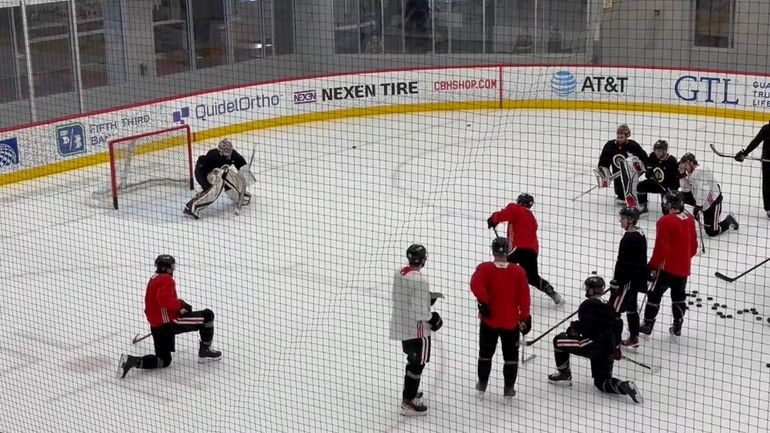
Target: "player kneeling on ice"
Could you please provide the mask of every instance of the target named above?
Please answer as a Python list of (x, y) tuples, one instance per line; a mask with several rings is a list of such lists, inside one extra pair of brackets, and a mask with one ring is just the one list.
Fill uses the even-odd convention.
[(402, 396), (402, 414), (408, 416), (427, 415), (427, 408), (422, 401), (422, 392), (418, 392), (422, 371), (430, 359), (431, 345), (431, 333), (439, 330), (443, 325), (443, 321), (437, 312), (431, 312), (431, 307), (437, 298), (443, 298), (442, 293), (430, 292), (427, 280), (420, 272), (427, 260), (427, 253), (424, 245), (414, 244), (407, 249), (408, 266), (395, 273), (392, 290), (392, 313), (390, 323), (390, 339), (402, 341), (402, 350), (407, 356), (407, 361)]
[(730, 228), (738, 230), (739, 224), (730, 211), (724, 220), (720, 221), (723, 199), (721, 188), (710, 170), (700, 166), (694, 154), (688, 152), (681, 157), (679, 167), (682, 174), (681, 189), (684, 194), (684, 203), (694, 207), (694, 215), (697, 220), (702, 213), (703, 219), (703, 227), (707, 235), (713, 237), (725, 232)]
[(596, 388), (605, 393), (627, 395), (637, 403), (642, 403), (642, 397), (633, 381), (623, 381), (612, 377), (613, 361), (623, 359), (620, 343), (623, 323), (610, 304), (601, 297), (605, 290), (605, 282), (601, 277), (591, 276), (584, 281), (585, 295), (588, 299), (582, 302), (578, 310), (578, 320), (572, 322), (566, 332), (558, 334), (553, 341), (557, 372), (550, 374), (547, 379), (553, 384), (571, 385), (570, 353), (590, 360), (592, 374)]
[(223, 190), (238, 209), (250, 203), (251, 195), (247, 190), (248, 185), (254, 184), (255, 180), (243, 156), (238, 153), (228, 139), (223, 139), (215, 149), (209, 150), (206, 154), (199, 157), (196, 163), (194, 174), (196, 180), (203, 190), (185, 205), (184, 213), (198, 219), (200, 210), (210, 206), (219, 196)]
[(514, 388), (518, 372), (519, 344), (520, 332), (526, 335), (531, 330), (532, 324), (530, 312), (530, 296), (526, 273), (521, 266), (508, 262), (509, 242), (505, 237), (498, 237), (491, 244), (494, 261), (479, 264), (470, 281), (471, 290), (477, 300), (480, 322), (479, 340), (478, 379), (476, 388), (481, 397), (485, 393), (492, 368), (492, 359), (495, 354), (498, 338), (501, 342), (504, 361), (503, 373), (504, 381), (503, 395), (508, 400), (516, 395)]
[(173, 274), (175, 267), (175, 258), (169, 255), (160, 255), (155, 260), (156, 272), (148, 283), (145, 298), (145, 314), (150, 325), (156, 354), (139, 357), (123, 354), (121, 356), (118, 374), (123, 379), (131, 368), (149, 369), (164, 368), (169, 366), (172, 361), (172, 354), (175, 350), (175, 335), (184, 333), (198, 331), (200, 336), (200, 342), (198, 356), (201, 363), (207, 360), (220, 360), (223, 353), (211, 349), (214, 330), (214, 314), (211, 310), (193, 311), (193, 307), (177, 297), (176, 286)]

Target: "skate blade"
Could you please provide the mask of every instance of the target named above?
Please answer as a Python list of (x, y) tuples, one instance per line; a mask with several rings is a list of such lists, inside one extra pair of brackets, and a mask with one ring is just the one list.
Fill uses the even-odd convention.
[(571, 380), (567, 381), (551, 381), (549, 378), (548, 382), (553, 385), (557, 386), (566, 387), (571, 387), (573, 384)]
[(121, 354), (121, 355), (116, 373), (116, 378), (121, 379), (123, 378), (123, 366), (127, 360), (129, 355), (125, 354)]
[(199, 357), (198, 359), (198, 363), (201, 364), (212, 362), (219, 361), (223, 358), (222, 357), (221, 355), (217, 357)]
[(423, 411), (416, 411), (409, 409), (402, 409), (401, 415), (407, 417), (413, 417), (426, 416), (428, 411), (427, 410)]
[(522, 363), (526, 363), (534, 359), (537, 356), (534, 354), (532, 354), (521, 360)]

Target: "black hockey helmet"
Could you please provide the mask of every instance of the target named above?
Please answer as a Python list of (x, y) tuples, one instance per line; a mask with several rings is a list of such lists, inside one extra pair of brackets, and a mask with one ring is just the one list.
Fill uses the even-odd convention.
[(682, 164), (686, 162), (691, 162), (696, 165), (698, 165), (698, 161), (693, 153), (687, 152), (681, 158), (678, 164)]
[(534, 202), (534, 200), (533, 196), (527, 193), (521, 193), (517, 198), (517, 204), (518, 204), (525, 207), (529, 209), (533, 206)]
[(653, 150), (656, 150), (661, 149), (667, 152), (668, 150), (668, 142), (665, 140), (657, 140), (653, 146)]
[(631, 136), (631, 131), (628, 125), (624, 123), (620, 125), (619, 125), (617, 129), (617, 133), (621, 133), (627, 138)]
[[(586, 297), (590, 297), (596, 294), (600, 294), (604, 293), (606, 285), (604, 279), (594, 273), (593, 275), (587, 278), (584, 282), (584, 286)], [(593, 293), (589, 293), (590, 290)]]
[(172, 256), (167, 254), (163, 254), (158, 256), (155, 260), (156, 272), (159, 273), (164, 273), (169, 272), (172, 266), (175, 265), (175, 258)]
[(507, 255), (510, 249), (510, 247), (508, 239), (504, 237), (497, 237), (492, 241), (491, 246), (493, 253), (498, 254), (502, 254)]
[(627, 218), (631, 224), (637, 224), (640, 216), (640, 213), (638, 209), (625, 206), (621, 208), (618, 215), (622, 218)]
[(679, 191), (668, 191), (665, 195), (663, 201), (663, 205), (665, 209), (676, 208), (674, 209), (683, 210), (684, 201), (683, 194)]
[(413, 244), (406, 250), (406, 256), (408, 260), (410, 265), (420, 265), (425, 261), (427, 257), (427, 253), (426, 249), (423, 245), (417, 244)]

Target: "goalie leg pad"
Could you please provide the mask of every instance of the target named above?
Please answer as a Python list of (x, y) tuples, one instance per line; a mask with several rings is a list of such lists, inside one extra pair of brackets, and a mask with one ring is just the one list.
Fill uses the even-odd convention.
[(641, 174), (644, 173), (644, 166), (638, 157), (633, 156), (625, 159), (620, 167), (620, 176), (627, 207), (640, 208), (646, 203), (646, 195), (640, 198), (637, 188)]
[[(250, 195), (246, 190), (246, 182), (242, 175), (238, 172), (230, 170), (224, 177), (225, 191), (232, 202), (243, 206), (250, 201)], [(248, 200), (246, 197), (248, 193)]]
[(211, 186), (198, 194), (186, 204), (186, 209), (195, 217), (197, 217), (199, 211), (209, 206), (218, 198), (222, 191), (224, 184), (221, 177), (209, 176), (209, 179), (216, 181), (210, 185)]

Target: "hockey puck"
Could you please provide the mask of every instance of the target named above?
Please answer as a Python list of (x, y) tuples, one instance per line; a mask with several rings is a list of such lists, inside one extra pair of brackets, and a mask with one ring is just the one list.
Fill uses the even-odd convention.
[(713, 310), (717, 310), (718, 306), (715, 305), (710, 308)]
[(703, 301), (702, 300), (702, 298), (697, 298), (696, 300), (699, 302)]
[(701, 306), (702, 308), (702, 304), (700, 303), (699, 302), (696, 306), (700, 308)]
[(768, 323), (770, 323), (770, 316), (767, 320)]
[(737, 313), (738, 314), (743, 314), (743, 311), (742, 310), (738, 310)]
[(716, 315), (723, 316), (724, 313), (720, 311), (716, 313), (718, 314)]
[(727, 308), (727, 304), (722, 304), (721, 307), (723, 308)]
[(756, 316), (756, 320), (758, 321), (761, 321), (762, 319), (762, 318), (758, 316), (757, 318)]
[(731, 318), (729, 319), (733, 318), (733, 316), (729, 314), (725, 316), (727, 317), (725, 318)]
[(743, 309), (744, 314), (745, 313), (747, 313), (751, 310), (747, 309)]
[(768, 363), (767, 362), (766, 367), (770, 368), (770, 363)]
[(358, 147), (354, 145), (353, 147), (352, 145), (352, 149), (356, 149)]
[(711, 301), (712, 299), (713, 301), (713, 297), (709, 297), (711, 296), (707, 297), (707, 300)]
[(697, 294), (700, 292), (698, 290), (694, 290), (693, 292), (692, 290), (692, 293)]
[(688, 305), (694, 305), (694, 302), (692, 301), (688, 301)]

